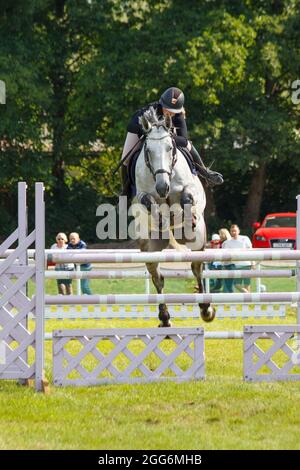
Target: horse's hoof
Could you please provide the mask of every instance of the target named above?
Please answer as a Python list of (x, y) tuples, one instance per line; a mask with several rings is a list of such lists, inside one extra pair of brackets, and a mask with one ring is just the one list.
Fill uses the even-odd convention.
[(168, 321), (167, 323), (159, 322), (161, 323), (157, 326), (160, 328), (168, 327), (172, 327), (172, 323)]
[(166, 322), (161, 321), (159, 325), (158, 324), (158, 328), (171, 328), (172, 324), (168, 319)]
[(170, 316), (167, 308), (165, 304), (159, 304), (159, 313), (158, 317), (160, 321), (159, 327), (170, 327), (171, 325), (170, 320)]
[(211, 322), (214, 320), (216, 312), (215, 308), (211, 306), (208, 306), (210, 307), (200, 309), (201, 315), (202, 320), (206, 322)]

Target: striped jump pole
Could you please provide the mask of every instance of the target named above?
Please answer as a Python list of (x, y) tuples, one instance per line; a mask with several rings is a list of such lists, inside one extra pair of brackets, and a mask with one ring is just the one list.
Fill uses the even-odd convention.
[[(135, 270), (131, 271), (117, 270), (113, 271), (109, 270), (93, 270), (91, 271), (46, 271), (45, 277), (51, 279), (131, 279), (150, 279), (151, 277), (148, 271)], [(212, 279), (219, 278), (290, 278), (296, 276), (296, 270), (285, 269), (285, 270), (222, 270), (207, 270), (203, 271), (203, 277)], [(180, 278), (193, 279), (195, 277), (191, 271), (185, 271), (165, 270), (161, 269), (161, 272), (165, 278)]]
[(88, 253), (88, 250), (69, 250), (59, 253), (48, 254), (48, 261), (55, 263), (132, 263), (175, 262), (210, 262), (219, 261), (223, 262), (234, 261), (256, 261), (289, 260), (300, 261), (300, 250), (279, 250), (275, 249), (261, 250), (250, 249), (248, 250), (216, 250), (208, 249), (204, 251), (166, 252), (161, 252), (121, 253)]
[(122, 294), (100, 295), (90, 295), (84, 296), (70, 295), (66, 296), (56, 295), (45, 295), (45, 305), (70, 305), (75, 304), (104, 305), (157, 304), (163, 303), (172, 304), (221, 303), (252, 303), (285, 302), (289, 303), (300, 302), (300, 292), (289, 292), (287, 293), (243, 293), (189, 294)]

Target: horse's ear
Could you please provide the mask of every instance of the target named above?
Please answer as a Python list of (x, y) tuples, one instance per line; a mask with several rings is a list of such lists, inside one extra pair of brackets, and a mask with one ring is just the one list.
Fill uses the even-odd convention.
[(172, 127), (172, 119), (170, 115), (166, 115), (165, 118), (165, 124), (168, 130), (169, 129)]
[(144, 133), (149, 133), (152, 127), (151, 123), (148, 120), (145, 115), (143, 115), (139, 117), (139, 122), (141, 125), (143, 129)]

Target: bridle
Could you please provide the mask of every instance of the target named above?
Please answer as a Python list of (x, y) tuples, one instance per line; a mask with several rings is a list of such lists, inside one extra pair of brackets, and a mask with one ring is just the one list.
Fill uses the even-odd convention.
[[(155, 138), (146, 136), (145, 142), (144, 145), (144, 155), (145, 163), (152, 175), (155, 181), (156, 181), (156, 175), (165, 173), (168, 174), (168, 175), (171, 180), (171, 175), (175, 165), (177, 161), (177, 150), (175, 141), (173, 137), (169, 134), (163, 136), (159, 138)], [(170, 170), (159, 169), (155, 172), (151, 164), (150, 159), (149, 149), (147, 147), (147, 141), (150, 140), (154, 140), (159, 141), (164, 139), (168, 137), (171, 137), (172, 141), (172, 160), (170, 168)]]

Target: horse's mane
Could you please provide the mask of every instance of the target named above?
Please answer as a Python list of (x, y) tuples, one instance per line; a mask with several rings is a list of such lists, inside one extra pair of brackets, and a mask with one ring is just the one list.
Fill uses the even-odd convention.
[(146, 110), (140, 118), (139, 116), (139, 123), (144, 127), (142, 128), (146, 128), (145, 124), (147, 121), (150, 125), (150, 127), (154, 127), (152, 126), (158, 127), (162, 126), (166, 128), (167, 131), (167, 125), (165, 117), (159, 118), (156, 111), (153, 106), (151, 106)]

